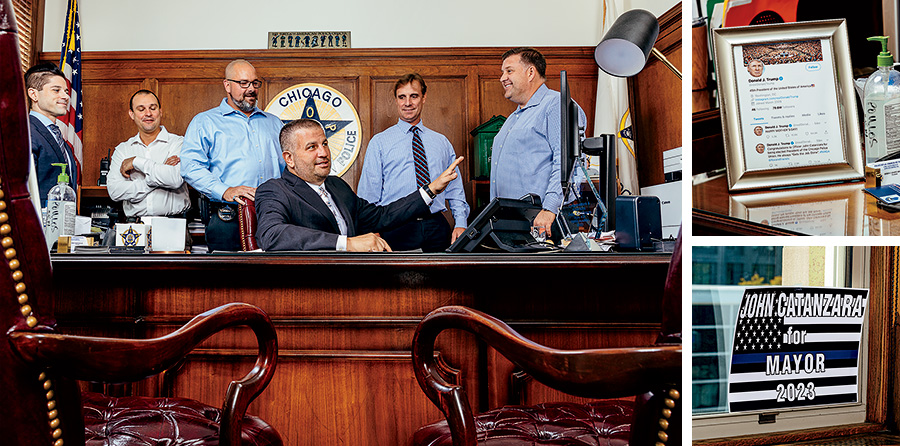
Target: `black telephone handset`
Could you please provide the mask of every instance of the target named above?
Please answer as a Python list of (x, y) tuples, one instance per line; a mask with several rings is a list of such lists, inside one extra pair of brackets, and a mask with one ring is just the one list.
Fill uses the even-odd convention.
[(108, 158), (102, 158), (100, 161), (100, 174), (98, 180), (98, 186), (105, 186), (107, 183), (107, 178), (110, 168), (110, 162)]
[(97, 184), (99, 186), (103, 186), (107, 185), (107, 178), (110, 168), (110, 164), (111, 156), (108, 149), (107, 156), (100, 159), (100, 167), (99, 169), (100, 173)]

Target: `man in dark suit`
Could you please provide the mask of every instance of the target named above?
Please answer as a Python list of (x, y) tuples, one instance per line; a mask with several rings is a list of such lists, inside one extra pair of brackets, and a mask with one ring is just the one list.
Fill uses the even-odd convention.
[(258, 187), (255, 196), (258, 224), (256, 238), (261, 248), (266, 251), (291, 250), (330, 250), (366, 252), (392, 251), (390, 247), (381, 237), (373, 233), (400, 225), (415, 217), (428, 214), (431, 201), (457, 176), (456, 167), (463, 158), (459, 157), (437, 179), (409, 195), (386, 206), (374, 205), (358, 197), (347, 183), (337, 176), (330, 176), (331, 156), (324, 130), (318, 121), (301, 119), (292, 122), (282, 128), (279, 138), (286, 166), (280, 178), (270, 179)]
[(41, 203), (45, 207), (49, 191), (58, 181), (60, 170), (54, 163), (66, 163), (71, 187), (77, 191), (77, 175), (75, 157), (70, 147), (64, 140), (57, 124), (56, 118), (65, 114), (68, 109), (69, 96), (67, 83), (63, 73), (53, 63), (43, 63), (30, 68), (25, 75), (25, 81), (30, 109), (30, 134)]

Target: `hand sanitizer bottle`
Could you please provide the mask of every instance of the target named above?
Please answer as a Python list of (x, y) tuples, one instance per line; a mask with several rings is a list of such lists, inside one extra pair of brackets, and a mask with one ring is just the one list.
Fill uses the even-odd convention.
[(47, 199), (47, 213), (45, 221), (46, 225), (44, 231), (48, 249), (52, 248), (53, 243), (57, 241), (60, 236), (73, 236), (75, 231), (76, 201), (76, 196), (75, 192), (69, 185), (69, 177), (66, 173), (67, 164), (63, 163), (55, 163), (52, 165), (61, 167), (61, 173), (58, 177), (58, 183), (50, 189)]
[(868, 41), (880, 41), (883, 49), (877, 58), (877, 69), (868, 79), (865, 85), (863, 102), (865, 119), (864, 124), (866, 164), (870, 164), (896, 152), (900, 151), (900, 72), (893, 70), (893, 58), (891, 53), (887, 51), (887, 36), (868, 37)]

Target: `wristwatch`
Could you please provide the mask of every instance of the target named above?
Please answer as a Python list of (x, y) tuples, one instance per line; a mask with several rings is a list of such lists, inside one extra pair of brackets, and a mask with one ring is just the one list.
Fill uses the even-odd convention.
[(432, 199), (433, 199), (437, 196), (436, 195), (430, 188), (428, 184), (422, 186), (422, 190)]

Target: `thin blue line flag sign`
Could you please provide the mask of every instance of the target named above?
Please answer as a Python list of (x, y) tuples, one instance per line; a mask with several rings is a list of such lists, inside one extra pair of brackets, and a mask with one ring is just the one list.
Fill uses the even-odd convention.
[(745, 289), (737, 316), (729, 377), (728, 399), (730, 412), (754, 412), (859, 402), (859, 390), (860, 348), (869, 290), (861, 289), (805, 287), (764, 287)]

